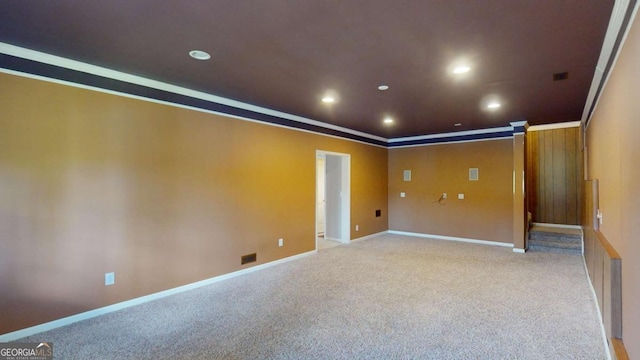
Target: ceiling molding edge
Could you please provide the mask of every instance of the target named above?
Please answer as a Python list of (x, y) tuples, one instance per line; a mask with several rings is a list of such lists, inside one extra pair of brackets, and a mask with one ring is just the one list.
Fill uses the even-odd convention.
[[(171, 93), (243, 110), (309, 125), (315, 128), (323, 128), (329, 130), (329, 135), (337, 135), (334, 133), (342, 133), (352, 135), (362, 140), (367, 139), (374, 140), (363, 142), (379, 145), (386, 144), (388, 139), (370, 134), (287, 113), (282, 112), (230, 99), (131, 74), (94, 65), (9, 44), (0, 42), (0, 53), (9, 56), (86, 74)], [(138, 96), (122, 91), (116, 91), (99, 86), (92, 86), (76, 81), (50, 77), (46, 75), (8, 68), (0, 59), (0, 68), (12, 70), (14, 74), (36, 75), (40, 80), (62, 82), (67, 85), (84, 87), (99, 91), (110, 90), (110, 93), (126, 96), (134, 95), (138, 99), (154, 99), (144, 96)], [(270, 124), (270, 121), (234, 116), (243, 120), (251, 120), (263, 123)], [(344, 139), (355, 140), (345, 135)], [(312, 131), (326, 135), (327, 133), (316, 131)], [(188, 107), (198, 110), (200, 107)], [(170, 101), (164, 103), (175, 104)], [(294, 125), (293, 129), (300, 129)], [(227, 115), (224, 111), (219, 113)]]
[(580, 127), (582, 122), (580, 121), (574, 121), (570, 122), (556, 123), (551, 124), (537, 125), (530, 126), (527, 131), (540, 131), (547, 130), (560, 129), (565, 128)]
[(443, 144), (469, 142), (477, 141), (496, 140), (513, 137), (515, 127), (511, 126), (502, 127), (465, 131), (435, 134), (411, 137), (395, 138), (389, 140), (388, 148), (395, 148), (410, 147)]
[(229, 117), (242, 120), (326, 136), (386, 148), (391, 148), (502, 139), (513, 136), (514, 130), (512, 126), (409, 137), (402, 137), (389, 139), (362, 132), (282, 112), (237, 101), (147, 78), (17, 46), (0, 42), (0, 72), (120, 96)]
[(404, 144), (390, 144), (388, 149), (397, 149), (415, 147), (430, 146), (439, 145), (456, 144), (476, 142), (491, 141), (498, 140), (513, 139), (513, 133), (506, 134), (505, 133), (500, 135), (496, 134), (493, 136), (481, 138), (475, 138), (467, 140), (456, 140), (440, 141), (420, 143)]
[(587, 128), (599, 102), (600, 96), (605, 87), (608, 82), (611, 72), (614, 68), (628, 34), (639, 9), (640, 3), (636, 0), (615, 0), (614, 6), (601, 51), (594, 74), (581, 119), (581, 122), (585, 124), (585, 128)]

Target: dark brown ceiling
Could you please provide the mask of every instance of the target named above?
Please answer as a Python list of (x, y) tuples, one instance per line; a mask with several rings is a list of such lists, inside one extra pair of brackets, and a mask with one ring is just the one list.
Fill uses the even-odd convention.
[[(613, 6), (613, 0), (466, 0), (416, 1), (363, 0), (322, 1), (258, 0), (180, 1), (138, 0), (80, 1), (58, 0), (0, 1), (0, 41), (150, 78), (388, 138), (506, 126), (512, 121), (527, 120), (532, 124), (580, 120)], [(473, 70), (463, 76), (454, 76), (448, 69), (458, 59), (467, 59)], [(504, 106), (492, 113), (482, 107), (482, 101), (489, 95), (499, 96)], [(189, 58), (188, 53), (192, 48), (211, 52), (212, 59), (204, 62)], [(339, 101), (329, 106), (319, 101), (327, 90), (336, 91)], [(553, 82), (553, 73), (569, 72), (568, 80)], [(396, 122), (391, 126), (382, 125), (384, 115), (392, 115)], [(384, 92), (376, 89), (382, 83), (391, 88)]]

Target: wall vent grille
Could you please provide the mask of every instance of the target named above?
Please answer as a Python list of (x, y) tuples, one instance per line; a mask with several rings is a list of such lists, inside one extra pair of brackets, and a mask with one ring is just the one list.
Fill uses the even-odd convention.
[(243, 265), (249, 263), (256, 262), (257, 260), (257, 255), (258, 254), (255, 253), (251, 254), (245, 255), (241, 257), (241, 265)]
[(562, 73), (557, 73), (553, 74), (553, 80), (556, 81), (567, 80), (569, 75), (568, 76), (568, 72), (560, 72)]

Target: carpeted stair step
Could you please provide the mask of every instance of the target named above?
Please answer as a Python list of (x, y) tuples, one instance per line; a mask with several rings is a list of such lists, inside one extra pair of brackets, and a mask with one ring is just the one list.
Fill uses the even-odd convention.
[(581, 234), (575, 235), (577, 234), (571, 234), (554, 232), (542, 231), (532, 231), (529, 233), (529, 237), (531, 240), (550, 241), (558, 241), (570, 243), (581, 244), (582, 238)]
[(582, 254), (582, 233), (580, 229), (573, 229), (543, 226), (539, 225), (533, 225), (529, 232), (528, 248), (532, 251), (561, 252), (561, 253), (578, 254)]
[(560, 241), (544, 240), (530, 239), (528, 244), (531, 246), (535, 246), (554, 247), (564, 249), (574, 249), (581, 250), (582, 248), (581, 244), (579, 243)]
[(576, 249), (562, 248), (552, 246), (534, 245), (529, 245), (528, 250), (533, 252), (538, 251), (545, 252), (562, 253), (574, 255), (581, 255), (582, 253), (582, 249), (580, 248)]

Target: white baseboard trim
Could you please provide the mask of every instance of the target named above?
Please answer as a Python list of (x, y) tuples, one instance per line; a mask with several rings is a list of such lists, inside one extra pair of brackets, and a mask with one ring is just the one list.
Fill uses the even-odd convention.
[(614, 353), (613, 346), (612, 344), (610, 347), (607, 337), (602, 315), (599, 304), (598, 305), (597, 295), (593, 286), (588, 270), (586, 263), (586, 260), (583, 253), (583, 264), (585, 272), (587, 276), (587, 279), (594, 303), (599, 320), (600, 327), (602, 339), (604, 344), (604, 349), (606, 350), (607, 360), (612, 360), (612, 353)]
[(357, 238), (350, 241), (350, 243), (358, 242), (371, 239), (374, 238), (388, 234), (388, 231), (383, 231), (381, 232), (372, 234)]
[(531, 224), (535, 225), (549, 227), (562, 228), (573, 229), (577, 229), (582, 230), (582, 227), (579, 225), (570, 225), (560, 224), (546, 223), (542, 223), (534, 222)]
[(412, 236), (417, 237), (430, 238), (434, 239), (464, 242), (505, 247), (513, 247), (514, 245), (510, 243), (497, 242), (493, 241), (474, 239), (457, 237), (437, 235), (418, 233), (399, 231), (393, 230), (389, 230), (388, 233), (390, 234)]
[(303, 258), (312, 255), (317, 254), (317, 249), (307, 252), (240, 270), (189, 284), (147, 295), (122, 302), (81, 313), (16, 331), (0, 335), (0, 342), (7, 342), (14, 341), (18, 339), (54, 329), (74, 323), (130, 307), (176, 294), (232, 278), (268, 268), (273, 266)]
[(518, 253), (525, 253), (526, 251), (526, 249), (514, 248), (513, 247), (513, 252)]

